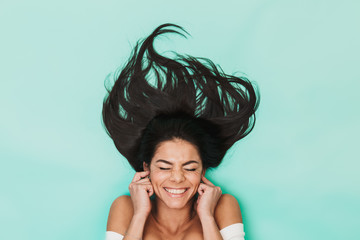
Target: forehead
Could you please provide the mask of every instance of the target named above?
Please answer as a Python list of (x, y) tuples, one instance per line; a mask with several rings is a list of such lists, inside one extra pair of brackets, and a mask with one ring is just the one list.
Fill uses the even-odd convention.
[(163, 159), (172, 162), (186, 162), (190, 160), (193, 160), (198, 162), (201, 163), (201, 160), (197, 147), (191, 143), (185, 140), (177, 139), (173, 139), (175, 140), (171, 140), (165, 141), (159, 144), (156, 150), (152, 159), (153, 160)]

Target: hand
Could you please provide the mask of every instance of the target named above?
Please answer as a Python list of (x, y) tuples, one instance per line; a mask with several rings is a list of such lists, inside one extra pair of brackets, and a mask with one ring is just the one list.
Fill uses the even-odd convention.
[(153, 192), (153, 187), (148, 177), (147, 177), (150, 173), (149, 171), (146, 171), (142, 172), (136, 172), (132, 181), (129, 186), (129, 189), (134, 210), (134, 215), (144, 215), (147, 217), (151, 210), (151, 205), (150, 196), (153, 195), (154, 191)]
[(216, 205), (222, 194), (221, 188), (216, 186), (203, 176), (202, 175), (202, 179), (203, 183), (200, 183), (198, 190), (199, 195), (197, 201), (196, 206), (196, 210), (200, 218), (205, 217), (214, 217), (214, 213)]

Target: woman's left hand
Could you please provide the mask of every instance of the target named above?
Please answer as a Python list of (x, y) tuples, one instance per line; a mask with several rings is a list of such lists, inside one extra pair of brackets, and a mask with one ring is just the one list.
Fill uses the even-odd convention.
[(203, 183), (200, 183), (198, 190), (199, 195), (197, 200), (196, 209), (197, 212), (200, 218), (205, 217), (214, 217), (214, 213), (217, 203), (220, 198), (222, 194), (221, 188), (217, 186), (216, 186), (203, 176), (202, 175), (202, 179)]

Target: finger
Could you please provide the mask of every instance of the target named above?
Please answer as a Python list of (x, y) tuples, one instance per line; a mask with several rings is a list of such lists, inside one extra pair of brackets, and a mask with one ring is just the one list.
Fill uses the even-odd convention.
[(150, 171), (144, 171), (142, 172), (136, 172), (132, 181), (132, 182), (136, 182), (145, 177), (148, 175), (149, 175)]
[(142, 189), (142, 190), (146, 191), (148, 193), (149, 197), (154, 193), (153, 188), (153, 186), (151, 184), (147, 183), (148, 184), (144, 183), (142, 185), (141, 183)]
[(207, 187), (205, 184), (200, 184), (198, 188), (198, 191), (199, 195), (202, 195), (205, 191)]
[(202, 179), (204, 183), (211, 186), (216, 186), (206, 178), (204, 177), (206, 176), (202, 176)]
[(142, 183), (151, 183), (149, 179), (148, 178), (144, 178), (136, 182), (137, 183), (141, 184)]
[(137, 183), (135, 184), (133, 183), (129, 185), (129, 190), (132, 192), (140, 192), (144, 191), (147, 192), (153, 187), (152, 184), (148, 183)]
[(133, 180), (137, 181), (149, 175), (150, 173), (150, 171), (145, 171), (141, 172), (136, 172), (134, 176)]

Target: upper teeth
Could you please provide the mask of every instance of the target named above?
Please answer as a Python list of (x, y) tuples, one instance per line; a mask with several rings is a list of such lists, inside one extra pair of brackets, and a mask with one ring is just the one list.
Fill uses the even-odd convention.
[(187, 189), (171, 189), (165, 188), (166, 191), (174, 194), (180, 194), (184, 193)]

